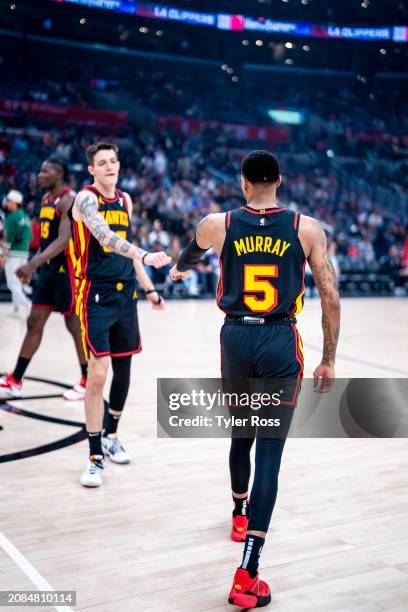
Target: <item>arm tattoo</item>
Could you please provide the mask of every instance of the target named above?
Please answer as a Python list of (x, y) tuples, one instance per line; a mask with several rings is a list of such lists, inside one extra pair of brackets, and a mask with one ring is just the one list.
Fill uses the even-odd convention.
[(329, 365), (334, 364), (340, 326), (340, 306), (335, 271), (327, 251), (327, 240), (323, 229), (320, 229), (320, 252), (317, 257), (317, 262), (311, 257), (309, 261), (310, 267), (318, 290), (321, 297), (322, 309), (323, 351), (322, 363)]
[(325, 233), (323, 229), (321, 229), (320, 240), (320, 244), (323, 263), (319, 265), (310, 260), (309, 262), (313, 277), (320, 295), (325, 297), (333, 288), (337, 289), (337, 284), (335, 270), (327, 252), (327, 241)]
[(330, 364), (334, 363), (336, 352), (337, 345), (339, 334), (339, 326), (333, 328), (333, 323), (329, 318), (326, 313), (323, 312), (322, 317), (322, 325), (324, 342), (323, 343), (323, 354), (322, 363)]
[(85, 224), (91, 233), (101, 245), (109, 248), (116, 253), (133, 259), (135, 253), (139, 253), (143, 255), (145, 251), (136, 247), (110, 229), (108, 224), (99, 212), (97, 203), (93, 197), (87, 194), (84, 198), (80, 198), (77, 204), (78, 209)]

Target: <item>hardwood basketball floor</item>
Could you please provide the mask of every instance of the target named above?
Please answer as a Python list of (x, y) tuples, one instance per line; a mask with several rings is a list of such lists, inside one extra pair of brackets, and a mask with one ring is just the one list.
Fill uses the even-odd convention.
[[(120, 427), (121, 438), (133, 457), (130, 466), (107, 465), (102, 489), (84, 489), (77, 483), (87, 457), (87, 441), (44, 454), (0, 464), (0, 530), (54, 589), (77, 591), (76, 609), (91, 612), (188, 612), (233, 610), (225, 603), (234, 571), (240, 561), (242, 546), (228, 540), (231, 507), (228, 467), (228, 440), (156, 439), (156, 377), (216, 377), (219, 373), (219, 348), (218, 333), (222, 318), (213, 301), (169, 302), (165, 313), (154, 312), (143, 302), (139, 308), (144, 351), (134, 358), (130, 395)], [(408, 608), (408, 470), (407, 441), (402, 439), (288, 439), (281, 467), (279, 496), (262, 558), (262, 577), (271, 583), (273, 602), (267, 609), (282, 612), (312, 611), (317, 612), (406, 612)], [(337, 361), (338, 377), (407, 377), (408, 316), (407, 299), (342, 300), (342, 328)], [(27, 374), (73, 384), (80, 377), (72, 343), (59, 315), (51, 316), (41, 347)], [(0, 456), (53, 442), (78, 431), (76, 427), (47, 422), (0, 410)], [(309, 299), (298, 323), (305, 345), (305, 376), (310, 376), (321, 356), (320, 303)], [(12, 369), (24, 331), (24, 325), (6, 316), (11, 306), (0, 304), (0, 371)], [(35, 413), (83, 423), (83, 405), (65, 403), (59, 398), (11, 402)], [(0, 545), (0, 589), (36, 589), (20, 567)], [(28, 380), (23, 387), (26, 395), (60, 393), (56, 387)], [(51, 606), (33, 610), (55, 610)]]

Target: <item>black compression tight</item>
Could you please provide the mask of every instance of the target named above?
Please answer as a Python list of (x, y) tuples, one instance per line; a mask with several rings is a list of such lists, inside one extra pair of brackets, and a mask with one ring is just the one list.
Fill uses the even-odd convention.
[[(278, 478), (285, 439), (257, 437), (256, 441), (255, 462), (255, 471), (253, 484), (250, 495), (250, 506), (248, 530), (267, 532), (276, 500), (278, 488)], [(230, 461), (231, 483), (233, 493), (245, 493), (248, 489), (250, 473), (250, 451), (255, 438), (235, 438), (231, 439)]]
[(248, 489), (251, 469), (250, 454), (251, 449), (254, 442), (255, 438), (232, 438), (229, 457), (229, 463), (231, 479), (231, 488), (233, 493), (242, 494), (246, 493)]
[(112, 362), (113, 376), (110, 390), (109, 403), (111, 409), (117, 412), (121, 412), (123, 410), (127, 397), (130, 384), (130, 373), (132, 356), (126, 356), (124, 357), (112, 357), (111, 362)]

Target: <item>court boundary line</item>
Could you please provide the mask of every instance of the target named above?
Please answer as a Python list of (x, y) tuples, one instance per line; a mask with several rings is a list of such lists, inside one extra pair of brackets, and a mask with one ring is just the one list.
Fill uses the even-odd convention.
[[(48, 582), (28, 560), (0, 530), (0, 545), (3, 549), (19, 568), (39, 590), (56, 592), (55, 590)], [(66, 606), (51, 605), (49, 606), (55, 608), (59, 612), (74, 612), (73, 608)]]

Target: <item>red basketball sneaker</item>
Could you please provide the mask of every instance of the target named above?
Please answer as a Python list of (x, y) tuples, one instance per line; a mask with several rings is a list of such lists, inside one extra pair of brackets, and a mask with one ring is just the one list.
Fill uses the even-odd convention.
[(0, 398), (18, 398), (22, 396), (22, 381), (15, 380), (12, 374), (8, 373), (0, 379)]
[(232, 515), (232, 522), (231, 539), (236, 542), (241, 542), (245, 541), (248, 524), (248, 517), (241, 515), (236, 516)]
[(248, 609), (253, 608), (267, 606), (271, 601), (271, 595), (269, 587), (264, 581), (259, 580), (258, 574), (254, 579), (250, 577), (247, 570), (238, 568), (235, 574), (232, 587), (228, 598), (228, 602), (233, 605)]

